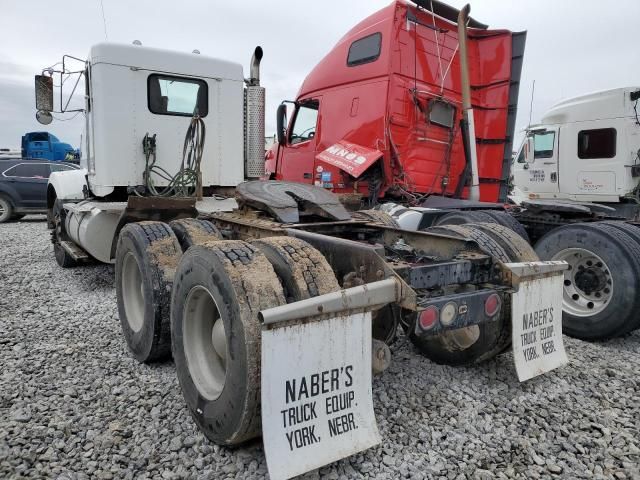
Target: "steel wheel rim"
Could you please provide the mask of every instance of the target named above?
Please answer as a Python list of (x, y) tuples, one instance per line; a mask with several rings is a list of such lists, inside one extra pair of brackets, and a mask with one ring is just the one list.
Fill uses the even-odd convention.
[(187, 366), (192, 380), (201, 396), (211, 401), (217, 399), (223, 391), (226, 380), (226, 367), (228, 363), (228, 351), (226, 335), (223, 321), (220, 315), (220, 311), (211, 293), (205, 288), (197, 285), (190, 290), (185, 303), (182, 328), (183, 332), (183, 347), (187, 362)]
[[(560, 251), (551, 259), (565, 261), (569, 264), (569, 269), (564, 271), (563, 302), (563, 311), (578, 317), (589, 317), (597, 314), (606, 309), (613, 295), (614, 287), (610, 268), (599, 256), (588, 250), (580, 248), (571, 248)], [(585, 288), (585, 284), (589, 285), (589, 288)], [(587, 276), (587, 282), (583, 279)]]
[(132, 252), (128, 252), (124, 258), (122, 268), (122, 290), (123, 300), (127, 322), (134, 332), (139, 332), (142, 328), (144, 323), (145, 307), (144, 290), (143, 277), (136, 259)]
[(442, 336), (449, 345), (453, 347), (453, 349), (461, 351), (469, 348), (477, 342), (480, 336), (480, 328), (477, 324), (472, 326), (453, 330), (448, 330), (443, 332)]

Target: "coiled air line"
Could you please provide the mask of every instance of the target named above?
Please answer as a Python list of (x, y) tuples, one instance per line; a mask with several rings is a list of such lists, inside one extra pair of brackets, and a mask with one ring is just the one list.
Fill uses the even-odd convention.
[[(205, 142), (206, 129), (204, 122), (197, 113), (192, 118), (186, 133), (183, 149), (183, 155), (180, 169), (175, 175), (171, 175), (167, 170), (156, 164), (156, 153), (157, 149), (156, 134), (150, 135), (146, 133), (142, 142), (143, 150), (145, 157), (145, 170), (143, 176), (145, 190), (144, 194), (135, 189), (135, 193), (139, 196), (178, 197), (189, 197), (194, 195), (198, 198), (202, 198), (202, 184), (201, 163)], [(168, 186), (160, 187), (156, 186), (151, 175), (156, 175), (168, 182)]]

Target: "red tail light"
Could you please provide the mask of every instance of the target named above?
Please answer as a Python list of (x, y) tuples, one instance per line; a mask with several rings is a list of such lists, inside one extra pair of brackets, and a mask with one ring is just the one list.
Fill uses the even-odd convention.
[(501, 299), (499, 295), (493, 292), (485, 301), (485, 314), (490, 317), (492, 317), (498, 313), (501, 307)]
[(439, 314), (437, 307), (433, 306), (429, 306), (419, 314), (419, 323), (420, 327), (424, 330), (428, 330), (434, 327), (438, 320)]

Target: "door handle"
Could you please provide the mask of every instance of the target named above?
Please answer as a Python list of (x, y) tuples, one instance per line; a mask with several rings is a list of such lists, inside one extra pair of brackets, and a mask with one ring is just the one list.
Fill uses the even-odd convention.
[(313, 177), (312, 173), (304, 173), (303, 176), (303, 178), (307, 179), (311, 179)]
[(556, 162), (543, 162), (545, 166), (546, 165), (555, 165)]

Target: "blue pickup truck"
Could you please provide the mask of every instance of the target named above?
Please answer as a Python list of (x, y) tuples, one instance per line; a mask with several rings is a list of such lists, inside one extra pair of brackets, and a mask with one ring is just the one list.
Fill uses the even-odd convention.
[(34, 159), (54, 161), (69, 161), (75, 163), (79, 161), (80, 154), (78, 150), (73, 148), (70, 144), (61, 141), (54, 135), (48, 132), (29, 132), (22, 136), (21, 154), (23, 159)]

